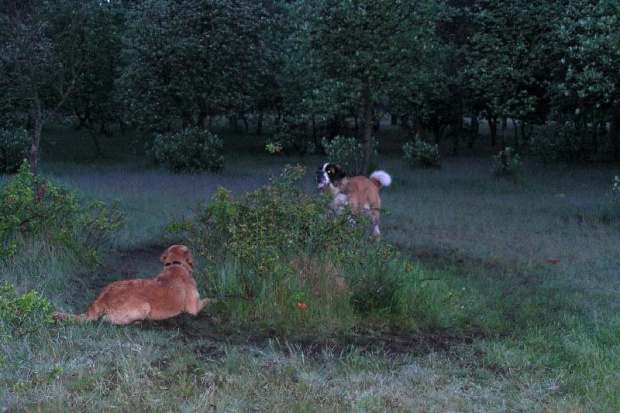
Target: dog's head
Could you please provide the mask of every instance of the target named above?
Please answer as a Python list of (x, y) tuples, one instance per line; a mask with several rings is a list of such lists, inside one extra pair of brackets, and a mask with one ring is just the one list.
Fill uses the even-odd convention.
[(160, 257), (160, 262), (166, 266), (174, 264), (179, 264), (184, 266), (191, 270), (193, 267), (193, 256), (189, 248), (183, 245), (173, 245), (163, 252), (163, 253)]
[(327, 163), (321, 167), (315, 172), (318, 188), (318, 189), (323, 190), (332, 185), (337, 186), (339, 181), (346, 177), (346, 174), (342, 168), (338, 165)]

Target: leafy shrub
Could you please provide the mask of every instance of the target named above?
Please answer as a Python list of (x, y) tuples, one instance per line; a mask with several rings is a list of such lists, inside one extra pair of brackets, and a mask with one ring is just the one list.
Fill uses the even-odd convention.
[(0, 128), (0, 172), (12, 173), (17, 171), (24, 159), (28, 157), (31, 142), (27, 132), (25, 129), (21, 128), (9, 130)]
[(293, 167), (287, 166), (279, 178), (271, 178), (270, 184), (235, 200), (230, 192), (223, 188), (219, 189), (208, 206), (199, 206), (195, 223), (187, 226), (188, 222), (176, 226), (176, 230), (189, 229), (191, 239), (197, 244), (204, 255), (211, 260), (217, 258), (234, 257), (248, 266), (254, 274), (261, 276), (277, 272), (279, 264), (283, 259), (297, 253), (310, 253), (319, 246), (319, 242), (323, 233), (329, 232), (332, 238), (330, 243), (321, 246), (323, 252), (329, 251), (336, 253), (334, 249), (357, 238), (361, 238), (366, 231), (362, 225), (351, 226), (346, 215), (331, 215), (331, 219), (326, 219), (326, 200), (309, 197), (296, 188), (295, 183), (301, 179), (305, 172), (301, 166)]
[(195, 274), (208, 280), (210, 294), (223, 298), (214, 309), (225, 308), (221, 315), (234, 324), (258, 323), (280, 331), (302, 323), (312, 331), (326, 329), (330, 331), (352, 328), (361, 317), (387, 316), (388, 323), (394, 321), (402, 325), (417, 326), (425, 324), (426, 307), (449, 314), (454, 319), (452, 312), (444, 309), (443, 303), (433, 301), (450, 299), (447, 294), (437, 294), (435, 287), (413, 294), (423, 277), (421, 271), (402, 259), (393, 247), (370, 239), (364, 217), (356, 217), (357, 223), (352, 223), (347, 213), (335, 214), (325, 206), (331, 201), (326, 197), (310, 197), (298, 190), (295, 184), (305, 174), (302, 167), (287, 167), (280, 177), (271, 179), (270, 184), (237, 199), (227, 190), (219, 189), (209, 205), (200, 205), (191, 220), (173, 223), (168, 229), (189, 243), (197, 255), (208, 263), (205, 268), (195, 267)]
[(217, 172), (221, 171), (224, 165), (223, 150), (223, 143), (221, 139), (209, 131), (194, 127), (184, 129), (178, 132), (156, 135), (151, 152), (157, 162), (165, 166), (176, 173), (204, 171)]
[(601, 203), (600, 208), (599, 214), (601, 221), (607, 224), (620, 220), (620, 176), (616, 175), (613, 179), (610, 196), (609, 198), (609, 202)]
[(52, 306), (50, 302), (42, 297), (34, 290), (24, 294), (19, 294), (14, 286), (5, 281), (0, 286), (0, 342), (11, 340), (34, 332), (43, 326), (52, 322)]
[[(329, 161), (342, 166), (349, 176), (358, 175), (362, 173), (364, 156), (364, 148), (363, 144), (353, 137), (336, 136), (330, 143), (327, 139), (323, 138), (322, 143)], [(376, 150), (378, 143), (375, 139), (371, 142), (372, 148), (370, 164), (374, 164), (378, 155)]]
[(492, 158), (494, 159), (492, 170), (495, 176), (503, 176), (514, 175), (522, 165), (522, 162), (518, 154), (510, 147), (507, 147)]
[(408, 165), (412, 167), (422, 166), (423, 167), (440, 167), (440, 158), (441, 158), (438, 145), (428, 143), (420, 139), (415, 139), (408, 142), (403, 146), (404, 158)]
[(23, 242), (34, 237), (43, 237), (52, 244), (59, 244), (73, 249), (81, 253), (96, 257), (97, 252), (103, 245), (107, 244), (122, 225), (124, 217), (117, 204), (108, 205), (101, 202), (94, 202), (85, 206), (81, 204), (75, 194), (46, 180), (35, 177), (29, 170), (28, 163), (24, 161), (17, 174), (0, 189), (0, 248), (0, 259), (12, 256)]
[(302, 156), (316, 152), (315, 144), (309, 138), (307, 128), (307, 122), (302, 119), (297, 120), (291, 119), (286, 119), (278, 124), (275, 128), (271, 141), (267, 143), (266, 149), (271, 153), (281, 154), (283, 150), (291, 148), (298, 154)]
[(592, 145), (592, 141), (583, 131), (579, 131), (573, 124), (559, 123), (555, 123), (537, 127), (533, 132), (529, 140), (527, 148), (528, 152), (539, 157), (546, 162), (581, 162), (589, 160), (595, 154), (595, 149)]

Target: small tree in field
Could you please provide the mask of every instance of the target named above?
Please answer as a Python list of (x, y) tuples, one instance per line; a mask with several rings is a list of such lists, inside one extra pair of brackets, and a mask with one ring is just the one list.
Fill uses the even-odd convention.
[(0, 47), (0, 54), (4, 57), (0, 63), (0, 85), (4, 92), (0, 98), (0, 106), (24, 105), (32, 122), (33, 131), (30, 158), (31, 171), (36, 174), (38, 170), (39, 149), (43, 125), (50, 120), (64, 104), (73, 91), (83, 63), (83, 57), (80, 52), (81, 32), (85, 27), (85, 19), (90, 6), (95, 6), (96, 2), (91, 3), (75, 0), (62, 0), (40, 3), (34, 0), (25, 2), (8, 1), (1, 10), (2, 36), (5, 40)]
[(390, 89), (400, 87), (408, 81), (412, 70), (418, 63), (420, 51), (425, 45), (427, 39), (433, 36), (434, 24), (439, 16), (438, 3), (426, 0), (408, 0), (397, 2), (385, 0), (323, 0), (310, 3), (307, 19), (310, 23), (309, 39), (314, 56), (314, 64), (322, 79), (317, 101), (324, 105), (324, 112), (332, 113), (342, 106), (357, 108), (355, 113), (363, 122), (364, 164), (363, 172), (367, 174), (372, 152), (372, 129), (374, 122), (374, 112), (384, 100)]

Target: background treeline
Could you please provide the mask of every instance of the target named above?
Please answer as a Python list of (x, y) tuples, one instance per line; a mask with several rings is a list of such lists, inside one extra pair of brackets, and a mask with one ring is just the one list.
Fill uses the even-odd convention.
[[(486, 113), (492, 145), (528, 148), (555, 158), (620, 160), (619, 130), (620, 120), (620, 6), (616, 0), (566, 0), (550, 2), (541, 0), (309, 0), (289, 1), (267, 0), (109, 0), (1, 0), (0, 5), (0, 129), (25, 128), (32, 132), (31, 168), (36, 172), (42, 128), (46, 123), (69, 119), (90, 132), (95, 142), (111, 128), (133, 128), (146, 134), (171, 133), (187, 127), (209, 129), (216, 118), (227, 117), (233, 127), (260, 135), (267, 120), (278, 143), (303, 152), (320, 144), (321, 138), (354, 133), (364, 145), (366, 168), (373, 149), (372, 137), (380, 119), (390, 119), (413, 137), (424, 136), (431, 140), (476, 145), (479, 112)], [(509, 133), (498, 133), (498, 129), (510, 126)]]

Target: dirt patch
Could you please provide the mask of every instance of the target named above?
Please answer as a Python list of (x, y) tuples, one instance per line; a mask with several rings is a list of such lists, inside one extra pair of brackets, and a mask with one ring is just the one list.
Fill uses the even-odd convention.
[(201, 314), (197, 317), (182, 315), (176, 318), (159, 322), (144, 322), (140, 327), (145, 329), (168, 330), (173, 329), (179, 332), (181, 339), (188, 344), (199, 341), (209, 343), (204, 347), (205, 355), (213, 357), (221, 352), (220, 348), (223, 344), (230, 345), (248, 345), (260, 348), (276, 345), (284, 352), (301, 351), (308, 357), (320, 357), (326, 350), (339, 354), (346, 354), (353, 350), (366, 354), (376, 354), (393, 355), (408, 354), (419, 356), (435, 352), (448, 352), (456, 346), (472, 343), (475, 339), (482, 339), (487, 336), (479, 330), (461, 334), (438, 330), (434, 331), (412, 332), (394, 330), (377, 333), (369, 331), (352, 331), (348, 333), (317, 336), (311, 332), (297, 332), (292, 335), (286, 335), (270, 329), (248, 326), (224, 326), (214, 322), (209, 316)]

